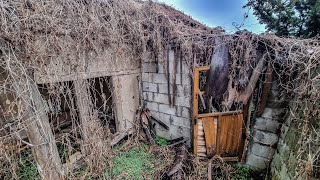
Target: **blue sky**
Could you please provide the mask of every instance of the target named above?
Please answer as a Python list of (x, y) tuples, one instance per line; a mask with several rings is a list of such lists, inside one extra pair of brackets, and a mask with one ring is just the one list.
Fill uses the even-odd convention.
[[(222, 26), (227, 32), (232, 33), (238, 30), (233, 26), (233, 23), (241, 24), (243, 21), (244, 14), (248, 12), (248, 9), (243, 9), (242, 6), (246, 4), (246, 0), (158, 0), (159, 2), (163, 2), (168, 5), (170, 5), (183, 12), (188, 15), (192, 16), (194, 19), (211, 27)], [(259, 23), (256, 17), (253, 15), (251, 9), (248, 14), (248, 18), (244, 22), (244, 26), (240, 29), (246, 29), (252, 32), (256, 33), (260, 33), (265, 31), (265, 26)]]

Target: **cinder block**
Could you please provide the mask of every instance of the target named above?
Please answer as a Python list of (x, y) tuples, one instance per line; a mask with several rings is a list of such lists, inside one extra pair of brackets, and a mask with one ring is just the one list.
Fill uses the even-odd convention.
[(158, 73), (162, 73), (165, 74), (166, 72), (166, 67), (163, 66), (165, 65), (163, 62), (159, 62), (158, 67)]
[(168, 131), (168, 130), (165, 129), (158, 125), (157, 125), (155, 129), (156, 129), (156, 135), (162, 137), (166, 139), (170, 139), (169, 140), (171, 139), (171, 135)]
[(158, 111), (159, 111), (159, 107), (158, 103), (152, 102), (148, 102), (147, 101), (146, 106), (149, 110)]
[(190, 120), (191, 121), (190, 119), (176, 116), (172, 115), (171, 117), (172, 121), (171, 124), (175, 126), (179, 126), (181, 127), (190, 129), (191, 127), (190, 123), (191, 124)]
[(246, 162), (246, 164), (250, 166), (254, 169), (259, 170), (263, 170), (267, 168), (268, 166), (269, 168), (270, 160), (267, 159), (262, 157), (257, 156), (253, 154), (249, 154), (247, 157)]
[(145, 82), (152, 82), (153, 81), (152, 78), (152, 74), (150, 73), (142, 73), (142, 81)]
[(191, 85), (177, 85), (177, 93), (176, 95), (180, 97), (188, 97), (192, 96), (191, 91)]
[(279, 123), (275, 120), (262, 118), (260, 117), (255, 119), (257, 120), (256, 121), (254, 125), (254, 128), (260, 130), (269, 132), (274, 133), (276, 133), (277, 132), (279, 128)]
[[(174, 73), (174, 71), (170, 71), (169, 74), (170, 72), (170, 84), (181, 84), (182, 83), (181, 80), (181, 79), (180, 74)], [(183, 82), (185, 80), (183, 79), (182, 79)], [(175, 80), (175, 82), (173, 81)], [(175, 79), (174, 78), (175, 76)]]
[(164, 123), (169, 126), (170, 126), (171, 116), (167, 114), (161, 113), (162, 112), (151, 111), (151, 115)]
[(176, 97), (176, 101), (175, 105), (179, 106), (188, 107), (190, 108), (191, 106), (191, 97)]
[(144, 99), (142, 100), (149, 101), (153, 101), (154, 98), (152, 97), (154, 97), (153, 92), (143, 92), (143, 97)]
[(146, 92), (157, 92), (157, 84), (152, 83), (148, 82), (143, 82), (143, 91)]
[(189, 118), (190, 120), (191, 116), (191, 112), (190, 108), (185, 107), (181, 107), (181, 115), (180, 116), (185, 118)]
[(157, 64), (156, 64), (152, 62), (147, 62), (149, 63), (143, 63), (142, 66), (142, 72), (155, 73), (156, 72)]
[(190, 128), (186, 128), (184, 127), (171, 125), (170, 127), (170, 131), (171, 137), (172, 139), (180, 137), (190, 138), (191, 136), (191, 130)]
[(143, 62), (155, 62), (155, 60), (156, 59), (152, 58), (152, 53), (150, 52), (147, 52), (143, 53), (143, 54), (142, 58)]
[[(158, 84), (158, 92), (164, 94), (168, 94), (168, 84), (166, 83), (164, 84), (160, 83), (162, 84)], [(172, 88), (170, 85), (170, 92), (172, 92)]]
[(154, 93), (153, 96), (153, 101), (156, 102), (163, 104), (169, 104), (169, 98), (167, 94)]
[(275, 150), (273, 147), (259, 144), (260, 143), (252, 143), (251, 148), (251, 153), (258, 156), (263, 157), (270, 160), (272, 159), (274, 154)]
[(152, 73), (153, 84), (154, 83), (163, 83), (164, 84), (168, 82), (165, 74), (156, 73)]
[(253, 136), (253, 140), (256, 142), (266, 145), (269, 145), (273, 147), (277, 144), (278, 140), (278, 136), (276, 134), (265, 132), (258, 130), (254, 130)]
[(175, 106), (171, 107), (170, 105), (166, 104), (159, 104), (159, 112), (166, 113), (164, 114), (176, 115), (177, 113), (177, 108)]
[(183, 80), (181, 84), (184, 85), (191, 86), (192, 84), (192, 77), (188, 74), (183, 74)]

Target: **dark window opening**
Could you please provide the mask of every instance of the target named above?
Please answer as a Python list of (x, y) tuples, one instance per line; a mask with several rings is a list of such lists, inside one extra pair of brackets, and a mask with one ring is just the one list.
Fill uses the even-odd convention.
[[(81, 136), (79, 128), (80, 122), (77, 109), (76, 103), (76, 99), (74, 87), (74, 83), (71, 81), (67, 81), (65, 82), (61, 82), (49, 84), (39, 84), (38, 88), (42, 97), (45, 101), (45, 105), (47, 110), (49, 121), (52, 130), (55, 136), (60, 156), (63, 163), (66, 162), (68, 155), (66, 154), (72, 154), (80, 149), (80, 144), (76, 143)], [(66, 147), (72, 147), (71, 149)]]
[(89, 79), (90, 87), (90, 92), (95, 112), (96, 110), (98, 115), (98, 116), (102, 123), (105, 127), (109, 128), (111, 133), (115, 133), (116, 131), (116, 126), (115, 113), (114, 109), (115, 105), (113, 99), (112, 100), (113, 95), (112, 90), (111, 77), (97, 77), (99, 78), (95, 78)]

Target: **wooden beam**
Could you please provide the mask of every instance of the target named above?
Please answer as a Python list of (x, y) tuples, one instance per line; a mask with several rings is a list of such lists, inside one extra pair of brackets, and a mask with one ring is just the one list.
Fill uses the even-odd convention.
[(202, 114), (198, 114), (198, 116), (196, 117), (201, 118), (210, 117), (217, 116), (230, 115), (242, 113), (242, 112), (240, 109), (239, 111), (235, 111), (221, 112), (217, 112)]
[(31, 78), (19, 76), (20, 79), (13, 83), (16, 93), (17, 98), (20, 98), (21, 104), (25, 108), (19, 108), (19, 114), (23, 115), (23, 123), (25, 126), (27, 134), (34, 158), (36, 162), (38, 171), (42, 179), (52, 179), (56, 180), (62, 179), (65, 174), (58, 151), (49, 121), (43, 100), (35, 82)]
[(261, 116), (265, 108), (267, 102), (268, 96), (270, 92), (272, 85), (272, 64), (269, 62), (267, 69), (267, 71), (265, 77), (265, 81), (263, 85), (262, 95), (261, 96), (259, 104), (257, 113), (256, 114), (258, 117)]
[(195, 156), (197, 156), (197, 144), (198, 128), (197, 124), (198, 112), (198, 99), (199, 81), (199, 68), (195, 68), (194, 70), (193, 85), (193, 113), (192, 124), (194, 128), (193, 132), (194, 132), (193, 136), (194, 136), (193, 140), (193, 144), (194, 152)]
[(202, 66), (197, 68), (199, 72), (200, 71), (208, 71), (210, 68), (210, 66)]

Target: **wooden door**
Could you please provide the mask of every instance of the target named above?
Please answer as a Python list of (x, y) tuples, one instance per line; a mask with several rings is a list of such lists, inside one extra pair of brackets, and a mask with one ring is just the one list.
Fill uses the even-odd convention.
[(193, 110), (193, 115), (194, 119), (193, 123), (194, 131), (193, 129), (194, 136), (193, 140), (194, 144), (194, 152), (196, 156), (203, 157), (211, 157), (215, 155), (218, 155), (232, 161), (239, 161), (242, 154), (243, 147), (243, 138), (242, 138), (244, 126), (243, 115), (242, 111), (237, 111), (221, 112), (202, 114), (198, 114), (198, 105), (199, 101), (198, 97), (200, 93), (206, 93), (204, 92), (200, 92), (199, 85), (199, 71), (205, 71), (210, 69), (207, 65), (203, 67), (195, 68), (194, 73), (194, 77)]

